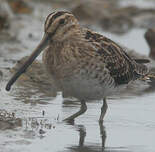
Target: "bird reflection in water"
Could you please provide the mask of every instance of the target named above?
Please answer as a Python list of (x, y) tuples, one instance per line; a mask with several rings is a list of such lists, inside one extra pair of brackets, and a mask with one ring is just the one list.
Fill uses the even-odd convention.
[(105, 128), (103, 124), (101, 123), (99, 123), (100, 133), (101, 140), (101, 144), (97, 143), (90, 143), (89, 145), (85, 145), (85, 138), (87, 134), (86, 129), (84, 125), (78, 125), (74, 124), (74, 121), (70, 122), (68, 122), (69, 125), (73, 125), (79, 133), (79, 144), (78, 146), (74, 145), (73, 145), (69, 147), (66, 148), (69, 149), (65, 152), (105, 152), (105, 148), (106, 134)]

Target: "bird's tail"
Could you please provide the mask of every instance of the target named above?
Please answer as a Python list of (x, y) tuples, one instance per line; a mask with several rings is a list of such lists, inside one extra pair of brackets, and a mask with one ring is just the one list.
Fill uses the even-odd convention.
[(147, 81), (151, 81), (151, 82), (155, 81), (155, 73), (148, 73), (148, 74), (141, 78), (140, 80)]
[(150, 63), (150, 60), (146, 59), (135, 59), (136, 63), (135, 69), (136, 67), (136, 73), (137, 73), (139, 77), (137, 78), (140, 80), (152, 82), (155, 82), (155, 73), (151, 72), (147, 66), (144, 64), (149, 63)]

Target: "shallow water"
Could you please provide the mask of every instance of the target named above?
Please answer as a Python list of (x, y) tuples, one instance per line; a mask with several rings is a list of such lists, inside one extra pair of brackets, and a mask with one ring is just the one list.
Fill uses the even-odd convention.
[[(98, 124), (98, 120), (100, 113), (100, 109), (102, 105), (102, 101), (87, 102), (88, 109), (87, 112), (75, 120), (74, 124), (68, 124), (61, 121), (65, 118), (76, 112), (80, 108), (80, 104), (77, 102), (71, 102), (71, 99), (63, 99), (61, 93), (58, 93), (57, 97), (52, 97), (48, 94), (34, 88), (27, 88), (23, 86), (14, 85), (10, 93), (5, 91), (5, 86), (10, 76), (7, 69), (8, 67), (12, 67), (15, 63), (9, 59), (17, 60), (30, 53), (38, 43), (42, 34), (42, 27), (36, 25), (42, 25), (43, 19), (49, 11), (47, 8), (39, 21), (38, 19), (31, 21), (34, 26), (28, 25), (29, 18), (25, 16), (25, 22), (26, 22), (20, 31), (18, 37), (21, 41), (19, 45), (11, 46), (11, 44), (4, 44), (0, 46), (1, 55), (0, 58), (0, 67), (3, 73), (3, 77), (0, 81), (0, 99), (1, 105), (0, 110), (6, 110), (11, 113), (14, 112), (17, 117), (22, 119), (22, 125), (13, 129), (0, 130), (0, 152), (44, 152), (42, 151), (51, 152), (99, 152), (103, 151), (108, 152), (155, 152), (155, 146), (154, 142), (155, 138), (155, 119), (154, 115), (155, 109), (155, 104), (154, 100), (155, 96), (155, 92), (145, 94), (140, 96), (135, 95), (122, 97), (115, 97), (108, 99), (108, 110), (102, 126)], [(118, 36), (107, 33), (104, 34), (112, 39), (132, 49), (132, 48), (142, 54), (148, 55), (148, 48), (144, 40), (143, 35), (145, 30), (134, 29), (129, 33), (123, 36)], [(28, 38), (29, 31), (33, 31), (33, 39)], [(9, 48), (17, 48), (21, 51), (12, 52)], [(36, 11), (35, 16), (39, 16)]]
[[(41, 99), (43, 101), (39, 103), (40, 99), (39, 96), (34, 95), (26, 100), (30, 100), (26, 103), (18, 100), (9, 93), (9, 94), (4, 91), (1, 94), (1, 108), (6, 110), (10, 112), (15, 112), (17, 117), (20, 117), (23, 121), (23, 126), (12, 130), (1, 130), (0, 133), (1, 134), (0, 139), (0, 151), (5, 152), (13, 151), (14, 152), (21, 151), (25, 152), (30, 151), (36, 151), (40, 152), (45, 151), (58, 151), (62, 152), (79, 151), (79, 152), (90, 151), (94, 152), (99, 151), (109, 151), (107, 152), (116, 151), (128, 151), (135, 152), (139, 151), (144, 152), (151, 152), (155, 151), (154, 139), (155, 135), (155, 116), (154, 118), (155, 105), (154, 100), (155, 94), (153, 93), (142, 96), (130, 98), (114, 99), (109, 99), (108, 102), (109, 109), (107, 113), (104, 121), (103, 126), (99, 126), (98, 121), (100, 110), (102, 103), (101, 101), (97, 101), (92, 103), (87, 103), (88, 109), (86, 113), (75, 120), (74, 124), (68, 124), (61, 121), (68, 116), (78, 110), (80, 105), (76, 102), (70, 102), (64, 101), (60, 93), (55, 99), (51, 100)], [(43, 124), (50, 124), (52, 128), (45, 127), (45, 125), (40, 125), (37, 127), (31, 123), (36, 121), (40, 124), (41, 120)], [(43, 134), (39, 133), (40, 129), (46, 132)], [(45, 115), (42, 117), (42, 111), (45, 111)]]

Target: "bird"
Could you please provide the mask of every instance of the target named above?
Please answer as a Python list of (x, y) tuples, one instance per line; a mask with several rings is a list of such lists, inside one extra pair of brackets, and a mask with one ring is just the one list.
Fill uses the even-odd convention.
[(149, 73), (149, 69), (144, 63), (148, 62), (144, 59), (135, 59), (129, 56), (124, 48), (123, 48), (118, 44), (110, 39), (90, 29), (81, 26), (77, 19), (71, 12), (67, 11), (57, 11), (49, 14), (45, 20), (44, 29), (44, 35), (41, 41), (29, 58), (12, 77), (6, 86), (6, 90), (9, 91), (12, 85), (18, 78), (29, 67), (39, 54), (43, 51), (43, 56), (42, 60), (48, 73), (50, 73), (56, 84), (59, 89), (63, 92), (68, 94), (69, 96), (77, 98), (81, 102), (81, 106), (79, 111), (65, 119), (65, 121), (71, 121), (84, 113), (87, 109), (86, 101), (103, 100), (103, 104), (101, 108), (101, 113), (98, 121), (102, 123), (108, 107), (106, 98), (111, 95), (116, 93), (123, 88), (129, 84), (129, 83), (138, 79), (144, 79)]

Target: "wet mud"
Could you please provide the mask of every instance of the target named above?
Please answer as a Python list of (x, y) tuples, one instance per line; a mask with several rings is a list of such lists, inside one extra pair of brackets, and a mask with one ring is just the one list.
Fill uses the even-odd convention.
[(44, 2), (39, 0), (27, 1), (10, 0), (8, 1), (3, 0), (0, 4), (0, 100), (1, 104), (0, 109), (0, 152), (32, 152), (36, 151), (40, 152), (44, 151), (49, 152), (118, 152), (155, 152), (154, 140), (155, 136), (155, 119), (154, 115), (155, 107), (155, 80), (147, 81), (137, 81), (132, 83), (125, 89), (114, 96), (108, 97), (108, 111), (102, 125), (98, 123), (102, 101), (87, 102), (88, 109), (86, 113), (78, 118), (73, 123), (68, 123), (61, 121), (65, 118), (76, 112), (80, 108), (80, 104), (78, 100), (58, 92), (51, 76), (48, 75), (41, 60), (41, 54), (27, 71), (20, 78), (15, 84), (10, 92), (5, 91), (6, 84), (9, 79), (23, 63), (42, 38), (45, 17), (51, 12), (56, 10), (63, 9), (73, 12), (82, 25), (90, 28), (112, 39), (122, 45), (133, 58), (140, 59), (149, 59), (151, 62), (146, 64), (150, 67), (152, 73), (155, 73), (154, 40), (155, 33), (154, 26), (155, 2), (150, 0), (135, 1), (135, 5), (131, 5), (130, 1), (126, 0), (126, 2), (119, 0), (102, 1), (100, 0), (94, 1), (90, 0), (84, 1), (59, 0), (61, 1), (51, 0), (45, 0)]

